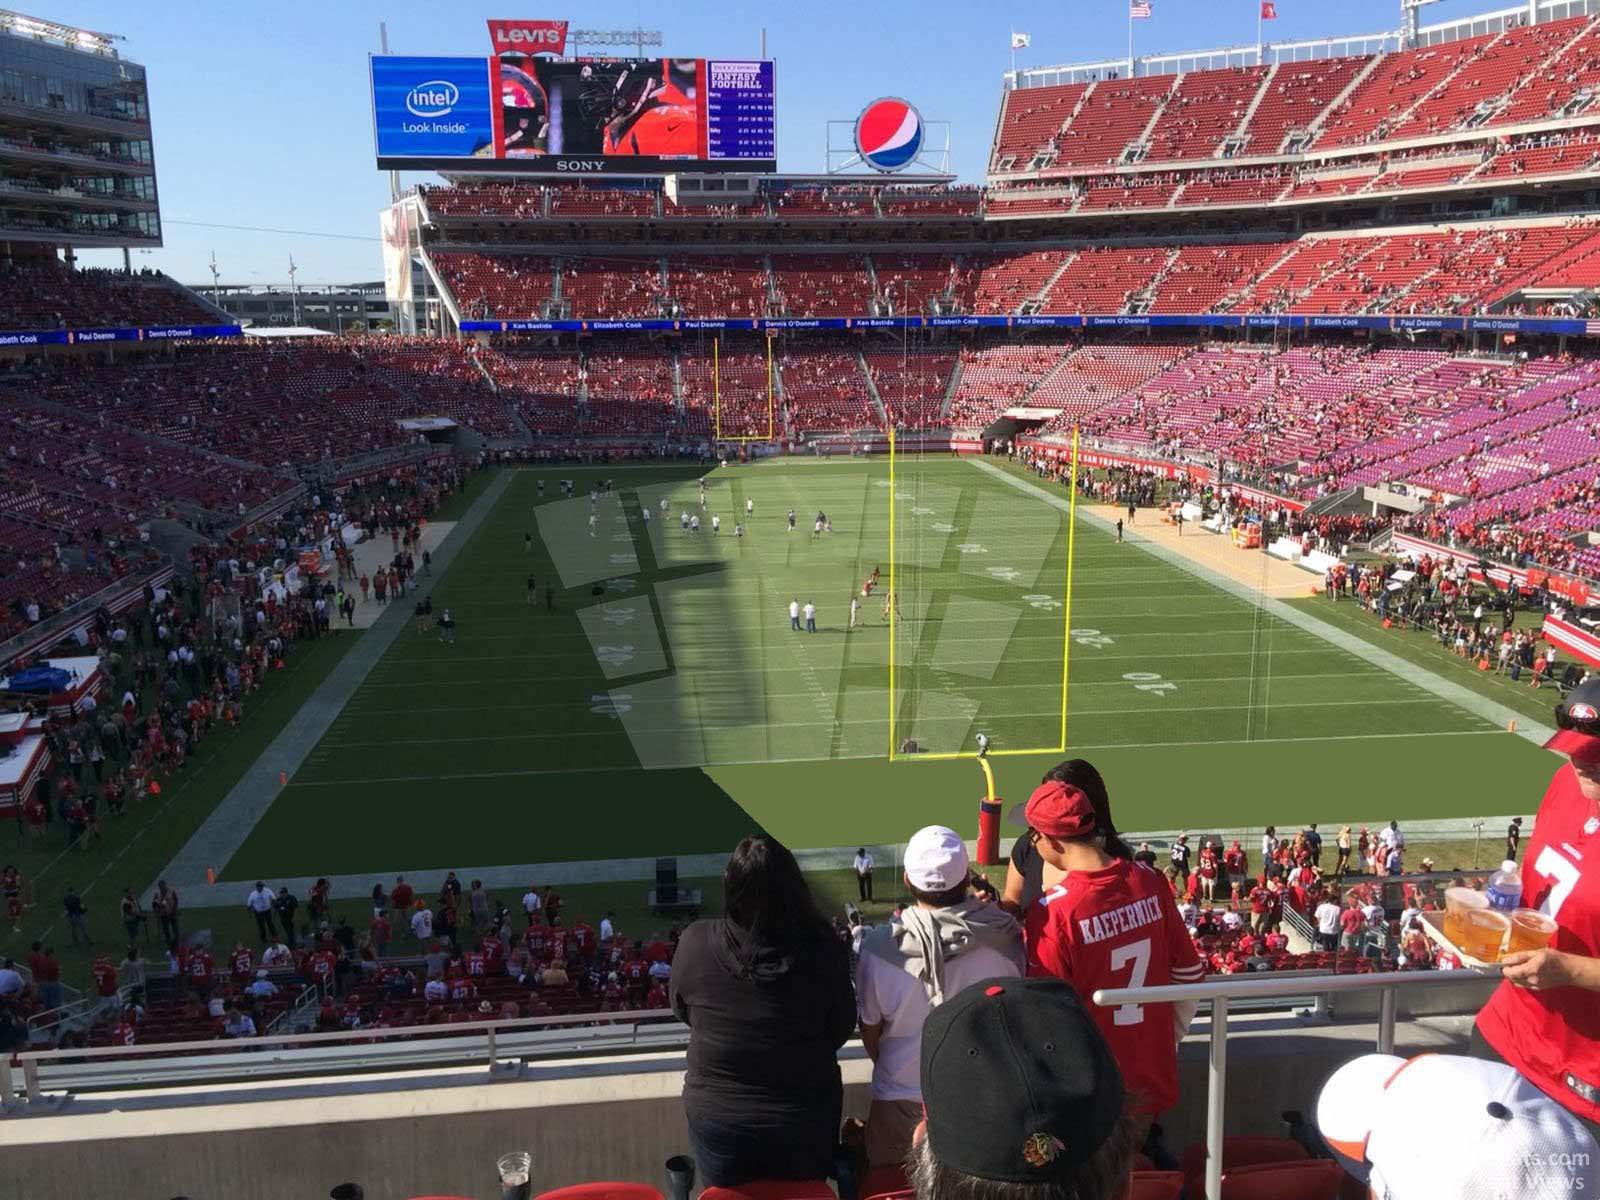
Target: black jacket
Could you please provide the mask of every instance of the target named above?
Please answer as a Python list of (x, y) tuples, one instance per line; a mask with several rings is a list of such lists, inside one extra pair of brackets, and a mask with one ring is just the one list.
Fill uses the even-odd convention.
[(691, 1028), (685, 1085), (685, 1105), (688, 1118), (763, 1123), (770, 1119), (789, 1119), (836, 1108), (843, 1091), (835, 1052), (853, 1034), (857, 1018), (848, 951), (840, 941), (821, 929), (816, 941), (794, 951), (750, 944), (745, 930), (723, 919), (696, 921), (684, 933), (672, 963), (670, 994), (674, 1013)]

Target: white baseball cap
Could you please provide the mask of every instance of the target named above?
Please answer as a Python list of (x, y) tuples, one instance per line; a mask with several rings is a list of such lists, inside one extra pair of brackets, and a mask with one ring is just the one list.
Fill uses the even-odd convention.
[(913, 835), (907, 846), (904, 861), (905, 875), (911, 886), (922, 892), (938, 893), (947, 891), (963, 883), (969, 875), (969, 859), (965, 844), (959, 835), (948, 827), (934, 825), (923, 828)]
[(1567, 1200), (1600, 1189), (1600, 1149), (1581, 1121), (1506, 1064), (1459, 1056), (1428, 1054), (1409, 1059), (1375, 1054), (1359, 1057), (1339, 1068), (1323, 1087), (1317, 1102), (1317, 1125), (1326, 1143), (1349, 1172), (1366, 1182), (1376, 1200), (1493, 1200), (1501, 1196), (1522, 1200)]

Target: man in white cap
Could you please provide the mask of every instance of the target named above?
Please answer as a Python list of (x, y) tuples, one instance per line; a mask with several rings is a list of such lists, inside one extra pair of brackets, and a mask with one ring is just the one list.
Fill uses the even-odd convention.
[(868, 1161), (873, 1166), (900, 1163), (911, 1143), (912, 1134), (923, 1115), (920, 1076), (921, 1029), (930, 1011), (974, 982), (997, 976), (1021, 976), (1026, 965), (1020, 925), (992, 899), (992, 888), (980, 895), (972, 885), (967, 848), (958, 834), (945, 826), (929, 826), (918, 831), (907, 845), (904, 861), (905, 882), (915, 902), (889, 924), (870, 929), (863, 940), (855, 979), (863, 1045), (875, 1064), (866, 1134)]
[(1337, 1070), (1325, 1084), (1317, 1101), (1317, 1127), (1345, 1169), (1366, 1184), (1375, 1200), (1473, 1200), (1480, 1197), (1514, 1197), (1518, 1200), (1555, 1200), (1595, 1194), (1600, 1185), (1600, 1149), (1582, 1122), (1503, 1062), (1428, 1053), (1409, 1060), (1376, 1054), (1357, 1058)]

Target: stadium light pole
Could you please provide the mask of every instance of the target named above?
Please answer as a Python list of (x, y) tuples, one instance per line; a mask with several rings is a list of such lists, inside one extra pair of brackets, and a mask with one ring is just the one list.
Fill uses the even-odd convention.
[[(390, 171), (388, 174), (392, 204), (398, 201), (400, 197), (399, 171)], [(379, 22), (380, 52), (387, 57), (389, 53), (389, 47), (386, 22)]]
[(1401, 49), (1409, 49), (1416, 46), (1419, 35), (1419, 13), (1421, 8), (1439, 1), (1437, 0), (1401, 0), (1402, 17), (1401, 40)]

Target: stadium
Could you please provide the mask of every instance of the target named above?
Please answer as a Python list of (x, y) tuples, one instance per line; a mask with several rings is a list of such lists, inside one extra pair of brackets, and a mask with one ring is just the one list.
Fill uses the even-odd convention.
[[(557, 1197), (561, 1200), (990, 1198), (1178, 1197), (1569, 1196), (1600, 1180), (1600, 875), (1583, 868), (1600, 850), (1600, 54), (1600, 0), (1537, 0), (1427, 24), (1427, 0), (1401, 0), (1395, 30), (1342, 30), (1336, 9), (1316, 40), (1136, 56), (1132, 33), (1154, 6), (1132, 0), (1127, 58), (1009, 70), (996, 92), (982, 179), (952, 171), (945, 114), (898, 96), (839, 95), (823, 172), (779, 169), (774, 59), (669, 58), (676, 35), (491, 19), (492, 55), (368, 57), (370, 103), (326, 118), (373, 134), (368, 173), (388, 175), (369, 285), (281, 292), (133, 266), (165, 245), (154, 145), (194, 116), (153, 111), (137, 43), (0, 9), (0, 816), (12, 819), (1, 856), (0, 1195), (45, 1200), (106, 1190), (147, 1197)], [(970, 1036), (986, 1005), (1082, 1016), (1082, 1058), (1026, 1086), (1042, 1096), (1109, 1054), (1093, 1104), (1026, 1131), (1021, 1175), (953, 1167), (953, 1110), (1004, 1126), (1000, 1096), (951, 1093), (919, 1022)], [(846, 1033), (822, 1034), (823, 1084), (806, 1094), (796, 1030), (832, 1011), (820, 977), (773, 1001), (771, 978), (710, 939), (813, 917), (847, 981)], [(1425, 1055), (1478, 1065), (1535, 1133), (1500, 1143), (1467, 1084), (1368, 1097), (1358, 1137), (1328, 1114), (1351, 1070)], [(1149, 939), (1092, 952), (1149, 911), (1173, 928), (1173, 962), (1148, 969)], [(799, 889), (747, 923), (752, 854)], [(1461, 1148), (1418, 1186), (1387, 1136)], [(957, 989), (984, 956), (1048, 984)], [(1131, 901), (1091, 917), (1076, 887), (1112, 871)], [(890, 1042), (910, 1038), (910, 1091), (887, 1081)], [(916, 997), (879, 1011), (886, 960)], [(708, 1087), (711, 1055), (760, 1077)], [(938, 940), (953, 907), (983, 931)], [(1490, 1187), (1468, 1159), (1516, 1160)], [(1156, 1088), (1138, 1037), (1163, 1042)]]

